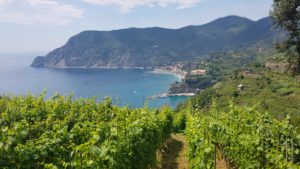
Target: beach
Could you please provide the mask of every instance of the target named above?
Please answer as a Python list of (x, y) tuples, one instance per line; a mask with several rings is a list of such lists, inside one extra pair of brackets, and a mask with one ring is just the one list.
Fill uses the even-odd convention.
[(181, 81), (185, 79), (185, 77), (184, 73), (178, 71), (170, 70), (163, 68), (154, 68), (153, 70), (148, 73), (161, 74), (169, 74), (173, 75), (177, 77), (179, 81)]

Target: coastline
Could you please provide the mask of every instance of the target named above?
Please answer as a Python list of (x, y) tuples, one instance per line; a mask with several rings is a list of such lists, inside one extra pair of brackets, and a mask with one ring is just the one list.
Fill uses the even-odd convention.
[(155, 68), (151, 71), (149, 71), (149, 73), (158, 74), (164, 74), (173, 75), (177, 77), (177, 78), (180, 82), (184, 80), (185, 78), (185, 76), (183, 74), (176, 72), (166, 69), (162, 68)]
[(195, 93), (180, 93), (176, 94), (162, 93), (164, 94), (160, 94), (148, 97), (148, 99), (152, 100), (155, 99), (160, 98), (175, 97), (191, 97), (195, 96)]
[(58, 66), (53, 67), (49, 66), (50, 67), (45, 67), (43, 68), (58, 69), (138, 69), (145, 70), (145, 68), (143, 67), (74, 67), (62, 66), (56, 67)]
[(185, 78), (185, 72), (184, 72), (180, 70), (170, 70), (166, 68), (158, 68), (150, 69), (143, 67), (124, 67), (106, 66), (100, 66), (98, 67), (94, 66), (90, 67), (82, 66), (77, 67), (61, 66), (46, 66), (43, 68), (58, 69), (136, 69), (145, 70), (149, 70), (148, 74), (149, 73), (158, 74), (167, 74), (176, 76), (180, 81), (184, 80)]
[[(177, 77), (178, 81), (175, 82), (171, 84), (167, 93), (158, 94), (148, 97), (150, 100), (158, 98), (177, 97), (192, 97), (196, 95), (196, 92), (187, 90), (179, 91), (179, 90), (175, 92), (170, 90), (173, 88), (172, 85), (180, 83), (179, 84), (185, 83), (184, 82), (187, 72), (183, 71), (180, 67), (176, 66), (171, 67), (169, 66), (170, 67), (165, 67), (155, 68), (151, 71), (148, 73), (163, 74), (167, 74), (172, 75)], [(178, 87), (181, 88), (183, 87)]]
[[(161, 67), (157, 68), (149, 69), (142, 67), (110, 67), (106, 66), (102, 67), (74, 67), (60, 66), (56, 66), (54, 67), (46, 67), (44, 68), (61, 69), (135, 69), (146, 70), (146, 73), (160, 74), (164, 74), (171, 75), (177, 78), (177, 80), (176, 81), (181, 83), (182, 82), (184, 81), (186, 74), (186, 72), (178, 68), (173, 68), (171, 69), (167, 67)], [(147, 98), (151, 100), (159, 98), (176, 97), (191, 97), (195, 95), (195, 93), (172, 93), (168, 92), (166, 93), (158, 94), (151, 96), (150, 96)], [(169, 89), (171, 87), (170, 85)]]

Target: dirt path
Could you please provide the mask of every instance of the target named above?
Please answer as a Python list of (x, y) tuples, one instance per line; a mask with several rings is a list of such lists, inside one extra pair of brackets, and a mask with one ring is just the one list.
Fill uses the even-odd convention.
[[(161, 159), (160, 160), (160, 166), (156, 169), (189, 169), (189, 165), (187, 157), (188, 153), (188, 147), (187, 142), (184, 135), (182, 134), (172, 134), (168, 144), (166, 148), (164, 149), (165, 151), (162, 155)], [(222, 155), (221, 151), (217, 150), (217, 164), (216, 168), (219, 169), (228, 169), (226, 161), (222, 156)]]
[(216, 168), (219, 169), (228, 169), (226, 161), (223, 157), (221, 151), (219, 150), (217, 150), (217, 162), (216, 160), (217, 165)]
[(187, 150), (187, 143), (185, 139), (184, 135), (180, 134), (172, 134), (171, 137), (171, 139), (166, 149), (166, 151), (163, 155), (161, 162), (161, 167), (158, 168), (160, 169), (188, 169)]

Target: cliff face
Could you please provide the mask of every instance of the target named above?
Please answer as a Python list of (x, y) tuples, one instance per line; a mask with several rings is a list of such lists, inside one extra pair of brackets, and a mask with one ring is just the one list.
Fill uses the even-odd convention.
[(274, 39), (279, 37), (278, 31), (272, 31), (269, 17), (255, 22), (248, 19), (235, 16), (228, 16), (230, 17), (221, 18), (207, 24), (200, 26), (190, 26), (179, 29), (149, 28), (141, 29), (134, 28), (112, 31), (86, 31), (72, 37), (68, 41), (65, 45), (51, 52), (43, 57), (40, 56), (35, 59), (32, 64), (33, 67), (54, 67), (58, 68), (71, 67), (84, 67), (88, 68), (111, 67), (137, 67), (160, 66), (172, 64), (181, 61), (187, 61), (199, 56), (213, 52), (237, 49), (250, 45), (262, 40), (264, 37), (268, 37), (264, 44), (270, 44)]

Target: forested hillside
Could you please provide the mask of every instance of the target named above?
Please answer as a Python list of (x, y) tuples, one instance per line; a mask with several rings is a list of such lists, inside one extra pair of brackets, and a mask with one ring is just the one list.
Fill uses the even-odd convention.
[(38, 57), (33, 61), (32, 66), (37, 67), (54, 67), (58, 68), (71, 67), (99, 68), (100, 67), (149, 67), (170, 65), (185, 61), (192, 61), (197, 57), (215, 52), (226, 51), (245, 48), (250, 46), (269, 47), (276, 40), (281, 40), (286, 37), (286, 33), (282, 31), (272, 29), (271, 19), (268, 17), (257, 21), (253, 21), (239, 16), (228, 16), (211, 22), (204, 25), (196, 26), (189, 26), (178, 29), (168, 29), (155, 27), (153, 28), (133, 28), (110, 31), (84, 31), (70, 38), (65, 45), (52, 51), (44, 57)]
[[(197, 109), (205, 111), (211, 108), (213, 98), (217, 103), (217, 109), (221, 111), (228, 109), (228, 101), (232, 100), (235, 104), (248, 107), (252, 107), (259, 111), (263, 112), (266, 111), (280, 119), (288, 115), (292, 116), (291, 120), (294, 125), (298, 126), (300, 118), (299, 113), (300, 105), (299, 76), (293, 77), (283, 74), (273, 72), (261, 67), (256, 68), (254, 66), (251, 70), (247, 69), (243, 70), (243, 69), (238, 70), (233, 74), (224, 78), (224, 80), (202, 91), (201, 93), (190, 100), (191, 102)], [(189, 103), (186, 103), (180, 106), (184, 107)]]

